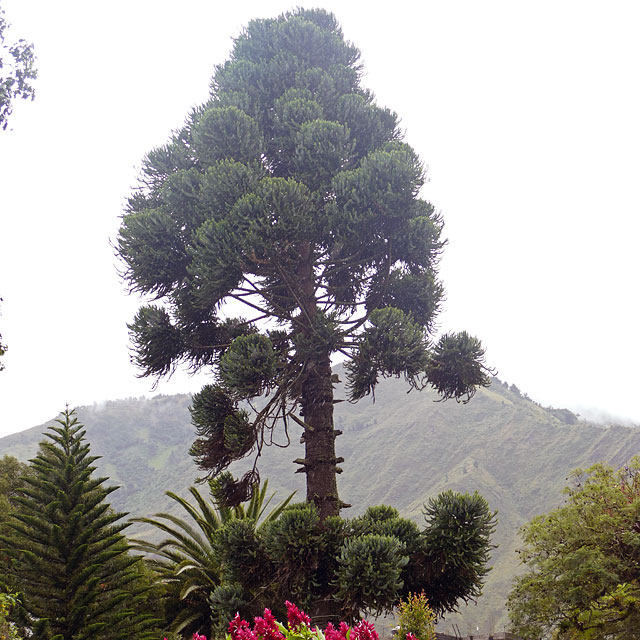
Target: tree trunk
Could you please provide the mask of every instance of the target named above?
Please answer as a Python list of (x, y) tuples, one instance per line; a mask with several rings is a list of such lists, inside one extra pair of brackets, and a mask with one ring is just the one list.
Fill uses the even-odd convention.
[[(307, 477), (307, 502), (315, 502), (322, 522), (328, 516), (339, 515), (341, 504), (337, 492), (335, 442), (336, 433), (333, 427), (333, 389), (331, 377), (330, 351), (321, 343), (317, 348), (309, 350), (313, 355), (308, 356), (305, 361), (304, 379), (301, 391), (301, 412), (307, 426), (304, 433), (305, 450), (304, 471)], [(313, 343), (315, 335), (314, 324), (320, 311), (317, 305), (313, 264), (314, 258), (311, 243), (306, 243), (298, 248), (302, 260), (296, 273), (299, 289), (296, 293), (299, 303), (302, 317), (306, 317), (308, 324), (302, 331), (306, 344)]]
[(333, 424), (333, 388), (331, 380), (331, 369), (329, 353), (320, 358), (307, 361), (307, 376), (302, 387), (302, 414), (308, 427), (304, 431), (305, 453), (305, 463), (304, 468), (307, 478), (307, 501), (316, 503), (321, 520), (332, 515), (339, 515), (341, 504), (338, 496), (335, 445), (336, 434)]

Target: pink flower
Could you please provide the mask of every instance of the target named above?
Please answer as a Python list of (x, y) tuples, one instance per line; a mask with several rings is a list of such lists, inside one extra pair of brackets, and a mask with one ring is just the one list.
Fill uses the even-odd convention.
[(295, 605), (290, 602), (291, 601), (286, 601), (285, 604), (287, 611), (288, 625), (291, 630), (296, 629), (304, 625), (310, 625), (310, 618)]
[(206, 636), (198, 634), (196, 631), (193, 635), (192, 640), (207, 640), (206, 637)]
[(259, 639), (256, 633), (247, 627), (245, 628), (241, 628), (237, 630), (234, 640), (259, 640)]
[(379, 640), (379, 637), (377, 633), (373, 624), (364, 620), (359, 623), (353, 628), (350, 640)]
[(254, 617), (254, 633), (263, 640), (282, 640), (285, 638), (278, 628), (275, 618), (269, 609), (265, 609), (264, 613), (264, 617)]
[(406, 634), (406, 640), (418, 640), (418, 638), (411, 633), (410, 632)]
[(238, 612), (235, 617), (230, 621), (228, 629), (229, 633), (231, 636), (232, 640), (258, 640), (254, 632), (250, 630), (248, 622), (240, 618)]
[(270, 610), (271, 609), (265, 608), (264, 613), (264, 620), (271, 625), (274, 629), (278, 629), (277, 624), (275, 618)]
[(340, 622), (339, 629), (335, 629), (332, 623), (329, 622), (324, 632), (325, 640), (346, 640), (349, 627), (346, 622)]

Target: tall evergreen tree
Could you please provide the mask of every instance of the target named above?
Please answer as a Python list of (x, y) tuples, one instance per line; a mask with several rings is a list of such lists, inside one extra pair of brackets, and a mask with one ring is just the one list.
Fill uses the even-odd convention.
[(32, 473), (25, 476), (25, 484), (14, 498), (14, 510), (7, 526), (9, 533), (0, 537), (12, 560), (12, 576), (23, 595), (23, 603), (33, 622), (35, 638), (42, 640), (114, 640), (155, 638), (154, 620), (147, 613), (136, 612), (136, 604), (145, 594), (139, 580), (138, 558), (128, 553), (128, 543), (121, 532), (128, 524), (118, 522), (124, 514), (112, 512), (105, 498), (118, 487), (102, 487), (106, 479), (93, 477), (95, 456), (90, 456), (89, 444), (84, 441), (85, 432), (73, 413), (66, 410), (45, 435), (51, 440), (41, 443), (38, 455), (31, 462)]
[[(316, 503), (322, 520), (340, 511), (336, 479), (341, 459), (336, 456), (333, 417), (334, 395), (331, 355), (347, 357), (348, 395), (353, 402), (373, 392), (380, 376), (404, 376), (411, 388), (431, 385), (445, 398), (468, 401), (477, 386), (489, 384), (481, 343), (466, 333), (446, 334), (435, 345), (430, 338), (444, 291), (436, 275), (442, 245), (442, 220), (431, 204), (419, 198), (426, 171), (413, 149), (403, 141), (397, 115), (374, 103), (372, 93), (360, 86), (359, 50), (345, 40), (334, 16), (321, 10), (298, 10), (273, 19), (252, 21), (236, 41), (229, 61), (215, 69), (210, 100), (190, 113), (184, 128), (144, 159), (140, 189), (130, 198), (118, 237), (118, 249), (132, 290), (155, 296), (162, 303), (142, 307), (130, 326), (136, 361), (143, 375), (163, 376), (183, 361), (195, 369), (214, 366), (218, 379), (193, 398), (192, 416), (198, 435), (192, 451), (202, 469), (213, 475), (275, 438), (285, 442), (292, 422), (301, 427), (306, 456), (297, 461), (307, 478), (307, 500)], [(247, 497), (256, 476), (254, 471), (228, 487), (229, 504)], [(223, 303), (243, 304), (249, 318), (227, 316), (239, 305), (226, 305), (224, 321), (219, 314)], [(251, 417), (238, 403), (266, 395)], [(275, 425), (283, 423), (286, 436), (274, 434)]]

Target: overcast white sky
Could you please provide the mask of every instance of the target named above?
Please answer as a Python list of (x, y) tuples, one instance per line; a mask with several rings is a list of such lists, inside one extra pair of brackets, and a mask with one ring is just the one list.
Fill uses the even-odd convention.
[[(640, 21), (638, 2), (539, 1), (326, 2), (319, 5), (335, 12), (347, 37), (361, 49), (366, 71), (364, 84), (401, 116), (407, 139), (429, 167), (430, 181), (422, 193), (443, 212), (448, 243), (440, 271), (448, 292), (442, 330), (467, 329), (484, 340), (488, 361), (502, 377), (545, 405), (565, 406), (586, 414), (589, 408), (640, 423), (638, 309), (640, 174)], [(0, 436), (43, 423), (64, 407), (151, 393), (151, 380), (139, 380), (129, 362), (127, 325), (139, 305), (118, 279), (112, 247), (124, 201), (134, 185), (142, 156), (180, 126), (190, 107), (206, 100), (212, 67), (227, 58), (233, 38), (251, 18), (274, 16), (296, 5), (281, 1), (119, 0), (103, 3), (78, 0), (1, 0), (14, 35), (35, 42), (39, 69), (36, 102), (16, 104), (9, 130), (0, 133), (0, 330), (9, 348), (0, 377)], [(203, 381), (178, 374), (158, 392), (198, 391)]]

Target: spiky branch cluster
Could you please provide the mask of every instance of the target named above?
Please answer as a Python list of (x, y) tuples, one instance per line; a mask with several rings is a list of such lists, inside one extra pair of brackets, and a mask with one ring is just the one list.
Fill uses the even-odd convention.
[[(288, 504), (292, 495), (267, 514), (262, 504), (266, 490), (266, 485), (256, 491), (246, 508), (216, 508), (194, 488), (190, 488), (197, 505), (168, 493), (189, 515), (188, 521), (166, 513), (142, 519), (170, 536), (158, 543), (142, 542), (138, 548), (155, 556), (153, 561), (170, 590), (170, 609), (176, 612), (170, 628), (180, 632), (224, 633), (235, 613), (248, 618), (260, 613), (269, 605), (279, 615), (285, 612), (277, 605), (290, 597), (301, 604), (319, 624), (359, 618), (366, 613), (390, 612), (401, 598), (426, 590), (430, 604), (437, 613), (454, 610), (459, 600), (471, 601), (481, 594), (496, 519), (482, 496), (447, 492), (431, 499), (424, 509), (424, 528), (398, 514), (397, 510), (385, 504), (368, 508), (363, 515), (352, 519), (331, 516), (322, 523), (315, 505), (306, 503)], [(210, 483), (216, 501), (219, 488), (219, 478)]]

